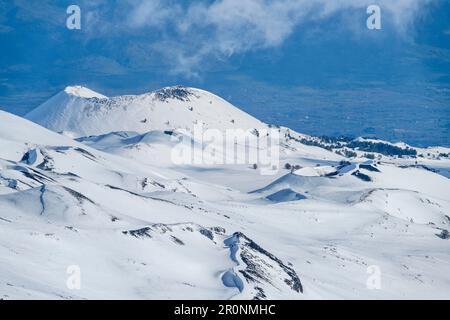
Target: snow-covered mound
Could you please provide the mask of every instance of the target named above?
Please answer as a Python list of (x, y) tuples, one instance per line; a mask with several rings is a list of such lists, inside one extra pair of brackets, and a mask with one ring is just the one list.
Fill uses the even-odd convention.
[(203, 153), (202, 146), (195, 142), (191, 135), (187, 135), (184, 133), (171, 130), (162, 131), (154, 130), (142, 134), (135, 132), (113, 132), (98, 136), (81, 137), (76, 140), (97, 149), (148, 164), (169, 166), (174, 164), (172, 155), (175, 147), (184, 148), (182, 149), (189, 153), (192, 146), (195, 150), (191, 154), (202, 155), (207, 155)]
[(411, 223), (426, 224), (430, 224), (442, 227), (447, 227), (450, 222), (450, 217), (448, 214), (450, 211), (450, 201), (442, 199), (437, 199), (415, 191), (396, 189), (373, 189), (368, 192), (363, 197), (360, 205), (372, 205), (377, 209), (385, 212), (390, 215), (397, 217)]
[(204, 124), (204, 129), (210, 128), (222, 130), (229, 128), (251, 129), (264, 126), (260, 121), (233, 106), (229, 103), (216, 95), (202, 90), (180, 86), (167, 87), (154, 92), (131, 96), (120, 96), (109, 98), (86, 88), (77, 86), (68, 87), (26, 115), (26, 118), (54, 131), (61, 132), (65, 131), (77, 136), (100, 135), (115, 131), (133, 131), (141, 133), (153, 130), (186, 129), (192, 130), (195, 125)]

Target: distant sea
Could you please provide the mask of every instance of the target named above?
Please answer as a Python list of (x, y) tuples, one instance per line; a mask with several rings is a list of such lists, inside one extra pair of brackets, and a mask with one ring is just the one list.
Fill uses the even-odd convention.
[(391, 92), (370, 92), (365, 93), (360, 91), (355, 92), (351, 91), (325, 94), (321, 92), (280, 95), (272, 96), (259, 92), (255, 95), (235, 98), (232, 102), (237, 106), (246, 104), (242, 109), (265, 122), (285, 126), (302, 133), (315, 135), (359, 137), (360, 136), (373, 137), (394, 142), (401, 141), (417, 147), (440, 146), (450, 147), (450, 96), (449, 92), (431, 95), (414, 92), (405, 93)]

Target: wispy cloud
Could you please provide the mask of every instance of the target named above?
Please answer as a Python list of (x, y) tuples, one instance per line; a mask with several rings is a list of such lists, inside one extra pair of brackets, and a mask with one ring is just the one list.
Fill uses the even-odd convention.
[(150, 1), (132, 1), (131, 9), (125, 22), (130, 26), (135, 28), (146, 27), (153, 27), (157, 28), (176, 21), (177, 18), (183, 15), (183, 11), (179, 4), (169, 4), (168, 1), (160, 0), (152, 0)]
[[(170, 33), (170, 38), (164, 39), (153, 47), (158, 50), (173, 62), (173, 72), (195, 76), (197, 67), (207, 59), (213, 57), (217, 59), (223, 59), (233, 55), (255, 50), (271, 48), (282, 45), (297, 29), (300, 25), (304, 26), (309, 22), (318, 21), (332, 17), (342, 11), (360, 9), (364, 15), (366, 7), (375, 1), (361, 0), (246, 0), (232, 0), (198, 1), (182, 5), (178, 2), (167, 0), (139, 0), (128, 2), (130, 8), (124, 11), (126, 16), (121, 28), (151, 32)], [(381, 6), (385, 19), (389, 19), (400, 35), (409, 29), (417, 17), (430, 1), (426, 0), (380, 0), (374, 2)]]

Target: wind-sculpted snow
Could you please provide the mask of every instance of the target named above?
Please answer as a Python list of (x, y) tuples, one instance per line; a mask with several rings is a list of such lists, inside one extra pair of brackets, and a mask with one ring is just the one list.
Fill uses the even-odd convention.
[[(298, 293), (303, 291), (301, 283), (299, 278), (294, 270), (286, 265), (276, 257), (262, 248), (242, 233), (237, 231), (231, 237), (224, 239), (224, 244), (230, 251), (230, 259), (237, 265), (226, 271), (222, 276), (222, 280), (225, 286), (238, 288), (240, 292), (244, 292), (248, 295), (252, 296), (252, 299), (263, 299), (270, 298), (274, 291), (287, 291), (282, 288), (287, 285), (292, 290)], [(245, 280), (245, 285), (241, 277)]]
[[(57, 95), (27, 116), (56, 132), (0, 110), (0, 299), (130, 299), (318, 299), (367, 298), (372, 299), (449, 298), (450, 285), (450, 253), (449, 249), (450, 209), (449, 149), (439, 147), (422, 148), (365, 139), (338, 141), (328, 138), (311, 137), (282, 127), (268, 126), (280, 131), (279, 169), (274, 175), (263, 175), (251, 165), (233, 164), (207, 165), (202, 163), (174, 164), (169, 156), (179, 138), (187, 138), (200, 152), (202, 148), (187, 129), (197, 121), (212, 129), (246, 128), (256, 137), (265, 125), (216, 96), (201, 90), (177, 86), (137, 96), (107, 97), (82, 87), (71, 87)], [(68, 286), (71, 267), (80, 268), (80, 289)], [(373, 287), (373, 277), (377, 277), (379, 286)]]
[[(281, 284), (286, 285), (292, 290), (296, 292), (302, 292), (303, 290), (300, 280), (296, 273), (292, 268), (287, 266), (279, 259), (258, 245), (242, 233), (238, 233), (236, 236), (238, 237), (241, 247), (241, 251), (240, 255), (241, 259), (246, 266), (245, 270), (239, 270), (250, 283), (259, 283), (266, 281), (272, 284), (272, 286), (278, 289)], [(255, 297), (262, 298), (266, 297), (266, 293), (260, 288), (254, 288), (259, 292)], [(264, 266), (269, 267), (265, 271), (263, 266)], [(277, 280), (283, 282), (276, 283)], [(281, 277), (278, 280), (277, 277)]]
[(305, 196), (290, 189), (283, 189), (265, 197), (269, 200), (273, 202), (279, 202), (296, 201), (301, 200), (307, 198)]

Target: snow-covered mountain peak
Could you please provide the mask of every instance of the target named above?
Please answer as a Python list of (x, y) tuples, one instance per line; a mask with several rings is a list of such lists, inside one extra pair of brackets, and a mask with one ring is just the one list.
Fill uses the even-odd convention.
[(195, 91), (199, 89), (197, 89), (191, 88), (180, 85), (175, 85), (177, 86), (172, 86), (164, 87), (160, 89), (150, 93), (160, 100), (162, 101), (166, 101), (176, 99), (182, 101), (190, 101), (190, 97), (195, 96)]
[(99, 135), (117, 131), (132, 131), (143, 133), (154, 130), (191, 129), (198, 123), (203, 123), (205, 128), (212, 128), (222, 130), (231, 128), (248, 129), (258, 128), (266, 126), (258, 120), (219, 97), (209, 92), (198, 89), (177, 85), (172, 87), (165, 87), (156, 91), (139, 95), (127, 95), (108, 98), (87, 88), (79, 86), (68, 87), (26, 115), (26, 118), (56, 132), (70, 132), (77, 136)]
[(90, 89), (79, 85), (74, 85), (76, 86), (67, 86), (64, 90), (64, 92), (70, 95), (82, 98), (95, 98), (104, 99), (108, 98), (106, 96), (94, 91)]

